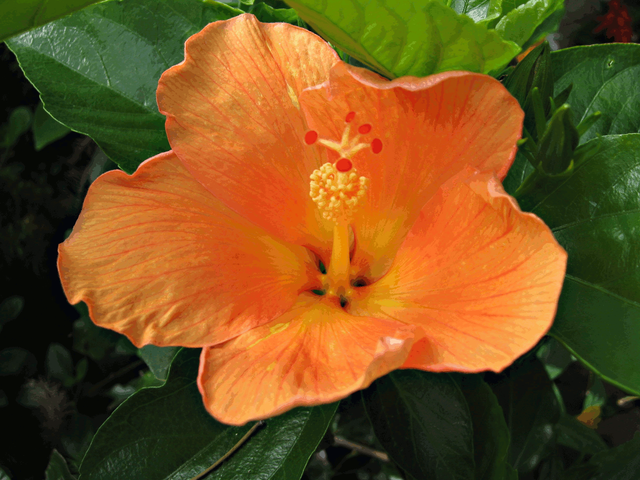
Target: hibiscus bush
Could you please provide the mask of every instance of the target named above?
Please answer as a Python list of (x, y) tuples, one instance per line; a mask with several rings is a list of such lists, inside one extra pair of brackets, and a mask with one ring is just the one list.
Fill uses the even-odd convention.
[[(17, 413), (35, 418), (42, 444), (30, 469), (15, 444), (0, 456), (0, 479), (37, 478), (40, 459), (46, 479), (149, 479), (570, 480), (640, 478), (640, 368), (640, 47), (634, 43), (633, 19), (623, 2), (612, 0), (589, 28), (620, 43), (555, 48), (564, 8), (563, 0), (286, 0), (243, 0), (223, 3), (212, 0), (36, 0), (0, 3), (0, 35), (40, 97), (10, 110), (0, 132), (2, 180), (7, 185), (6, 261), (33, 259), (24, 240), (41, 221), (19, 197), (45, 206), (53, 196), (49, 181), (61, 172), (81, 183), (47, 218), (70, 218), (55, 237), (55, 288), (68, 334), (45, 340), (45, 355), (3, 342), (0, 352), (0, 413), (4, 422)], [(29, 153), (75, 141), (72, 155), (25, 181), (15, 154), (26, 150), (25, 132), (33, 132)], [(9, 331), (25, 319), (29, 302), (9, 285), (0, 305), (0, 327)], [(25, 338), (36, 338), (45, 317), (25, 328)], [(617, 421), (628, 424), (624, 435), (612, 434)]]

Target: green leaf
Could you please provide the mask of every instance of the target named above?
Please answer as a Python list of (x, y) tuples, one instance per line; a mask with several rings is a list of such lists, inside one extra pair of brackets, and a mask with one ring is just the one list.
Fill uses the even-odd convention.
[[(524, 155), (519, 149), (517, 153), (513, 164), (503, 182), (504, 187), (506, 192), (512, 195), (516, 192), (518, 188), (530, 174), (534, 172), (534, 168)], [(526, 148), (525, 146), (520, 148)]]
[(580, 46), (551, 53), (556, 95), (573, 82), (574, 87), (567, 100), (575, 114), (577, 124), (597, 111), (602, 112), (602, 116), (581, 138), (582, 143), (595, 138), (597, 134), (603, 135), (633, 133), (640, 133), (640, 82), (640, 44), (610, 44), (608, 45)]
[(39, 151), (51, 143), (65, 136), (70, 132), (69, 128), (55, 120), (43, 107), (41, 102), (36, 109), (32, 127), (34, 138), (35, 151)]
[(378, 379), (363, 393), (367, 414), (374, 427), (376, 436), (391, 458), (397, 465), (416, 479), (451, 480), (472, 480), (475, 475), (473, 426), (471, 415), (465, 396), (453, 376), (445, 373), (437, 374), (413, 370), (398, 370)]
[(583, 411), (589, 407), (593, 406), (597, 406), (601, 407), (605, 405), (607, 397), (603, 381), (598, 377), (594, 375), (594, 378), (591, 385), (588, 389), (585, 396), (583, 406)]
[[(205, 410), (196, 383), (200, 350), (182, 349), (173, 362), (168, 379), (163, 387), (143, 389), (129, 398), (109, 417), (96, 434), (80, 468), (81, 480), (116, 478), (121, 480), (146, 478), (180, 480), (189, 480), (212, 465), (234, 446), (252, 426), (234, 427), (216, 422)], [(282, 415), (267, 420), (237, 451), (210, 474), (206, 479), (246, 480), (250, 471), (250, 478), (276, 480), (294, 480), (300, 478), (307, 462), (325, 433), (338, 406), (334, 404), (294, 409)]]
[(500, 17), (502, 6), (502, 0), (451, 0), (449, 7), (459, 14), (465, 14), (477, 23), (488, 23), (492, 20)]
[(280, 22), (292, 24), (298, 26), (303, 26), (304, 22), (300, 18), (295, 10), (290, 8), (275, 8), (265, 3), (257, 3), (248, 11), (257, 17), (262, 22), (270, 23), (273, 22)]
[(538, 189), (518, 199), (523, 208), (539, 216), (552, 230), (557, 240), (568, 252), (567, 274), (559, 302), (556, 318), (550, 334), (559, 340), (580, 360), (608, 381), (629, 392), (640, 394), (640, 371), (636, 367), (640, 360), (640, 314), (640, 235), (640, 134), (601, 137), (591, 142), (601, 142), (600, 149), (595, 155), (576, 165), (568, 176), (560, 179), (549, 179)]
[(463, 15), (458, 14), (438, 0), (344, 0), (337, 2), (327, 2), (323, 0), (288, 0), (287, 3), (296, 9), (300, 17), (331, 43), (388, 78), (410, 75), (419, 77), (450, 70), (465, 70), (487, 73), (500, 68), (507, 64), (521, 49), (513, 43), (502, 40), (497, 33)]
[(564, 0), (529, 0), (528, 2), (521, 4), (502, 17), (494, 29), (503, 39), (514, 42), (522, 47), (531, 39), (535, 41), (545, 34), (553, 32), (554, 23), (560, 19), (553, 16), (554, 22), (542, 31), (538, 28), (549, 18), (558, 12), (562, 12), (564, 7)]
[(537, 358), (530, 356), (521, 360), (509, 368), (498, 377), (492, 385), (493, 390), (504, 413), (510, 433), (511, 443), (509, 454), (509, 463), (522, 474), (532, 471), (554, 446), (555, 440), (554, 427), (560, 416), (560, 408), (550, 381), (542, 364)]
[(472, 417), (474, 454), (476, 469), (475, 480), (506, 480), (517, 477), (516, 473), (508, 463), (507, 458), (510, 440), (508, 428), (506, 424), (502, 409), (490, 387), (477, 375), (454, 376), (461, 388), (467, 402)]
[(76, 365), (75, 370), (75, 375), (74, 379), (73, 384), (76, 384), (82, 381), (85, 377), (88, 371), (88, 362), (86, 358), (82, 358)]
[[(555, 81), (555, 94), (558, 95), (573, 84), (571, 92), (565, 102), (570, 103), (577, 125), (599, 110), (603, 115), (580, 137), (580, 143), (584, 143), (600, 135), (634, 133), (640, 132), (640, 118), (637, 114), (640, 109), (640, 87), (636, 79), (640, 74), (640, 44), (611, 44), (607, 45), (582, 46), (551, 52), (552, 71)], [(512, 195), (533, 169), (523, 154), (518, 153), (513, 165), (503, 183), (506, 191)]]
[(45, 366), (48, 377), (59, 380), (67, 387), (71, 386), (74, 382), (75, 377), (74, 372), (73, 361), (70, 352), (63, 346), (57, 343), (53, 343), (49, 345), (47, 353)]
[(164, 129), (165, 117), (158, 112), (155, 96), (158, 80), (163, 71), (183, 60), (185, 40), (211, 22), (231, 18), (243, 11), (218, 3), (204, 3), (199, 0), (129, 0), (124, 2), (112, 1), (98, 4), (6, 42), (15, 54), (26, 76), (38, 90), (49, 113), (59, 122), (94, 139), (106, 154), (125, 171), (133, 172), (141, 162), (152, 156), (170, 149)]
[(17, 1), (13, 0), (4, 0), (0, 2), (0, 43), (13, 36), (31, 29), (35, 28), (99, 1), (99, 0), (23, 0)]
[(5, 324), (16, 319), (19, 315), (24, 307), (24, 298), (20, 296), (15, 295), (4, 299), (0, 305), (0, 332)]
[(66, 420), (62, 429), (59, 433), (61, 444), (65, 451), (75, 462), (79, 462), (85, 455), (95, 433), (95, 429), (92, 418), (86, 415), (75, 412), (71, 415), (71, 418)]
[(0, 377), (5, 376), (21, 375), (27, 377), (33, 375), (37, 368), (37, 361), (35, 357), (31, 352), (19, 347), (11, 347), (0, 350)]
[(54, 449), (52, 452), (50, 459), (49, 464), (45, 472), (45, 480), (75, 480), (75, 477), (71, 475), (66, 461), (63, 456)]
[(180, 347), (158, 347), (154, 345), (147, 345), (138, 350), (138, 354), (145, 362), (155, 377), (160, 380), (166, 380), (171, 363)]
[(91, 321), (86, 310), (86, 305), (82, 303), (75, 307), (82, 311), (83, 315), (80, 319), (76, 320), (73, 325), (73, 350), (98, 362), (104, 359), (108, 354), (114, 350), (116, 344), (121, 337), (121, 335), (113, 331), (99, 327)]
[(0, 468), (0, 480), (11, 480), (11, 479), (4, 469), (1, 466)]
[(540, 346), (536, 352), (536, 356), (544, 365), (545, 369), (551, 380), (557, 378), (574, 360), (566, 348), (559, 342), (553, 338), (545, 337), (545, 342)]
[(634, 480), (640, 478), (640, 434), (636, 434), (632, 440), (616, 447), (605, 451), (600, 452), (593, 456), (586, 465), (571, 469), (566, 472), (565, 480)]
[(588, 427), (569, 414), (563, 414), (556, 426), (556, 431), (558, 436), (557, 440), (560, 445), (564, 445), (582, 453), (592, 455), (604, 450), (608, 449), (606, 444), (596, 431)]
[(21, 106), (14, 109), (11, 113), (6, 123), (0, 126), (0, 148), (6, 148), (10, 147), (16, 143), (21, 135), (25, 133), (31, 126), (33, 116), (30, 109), (24, 106)]

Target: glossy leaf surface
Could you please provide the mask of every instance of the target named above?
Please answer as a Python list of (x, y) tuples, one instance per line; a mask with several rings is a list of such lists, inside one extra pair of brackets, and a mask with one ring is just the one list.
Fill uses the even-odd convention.
[[(124, 2), (112, 1), (96, 5), (26, 33), (9, 41), (8, 45), (16, 55), (26, 76), (38, 90), (50, 114), (59, 122), (77, 131), (91, 136), (111, 159), (127, 172), (133, 172), (142, 161), (156, 154), (170, 149), (164, 129), (165, 117), (158, 112), (155, 96), (158, 80), (163, 71), (183, 60), (185, 40), (211, 22), (230, 18), (242, 12), (226, 5), (195, 0), (129, 0)], [(128, 66), (123, 68), (123, 58)]]
[[(174, 360), (167, 382), (162, 387), (144, 389), (130, 397), (114, 412), (98, 431), (80, 468), (81, 480), (95, 480), (116, 477), (120, 480), (147, 478), (179, 480), (189, 480), (211, 466), (235, 445), (252, 426), (232, 427), (217, 422), (205, 411), (196, 383), (200, 350), (183, 349)], [(300, 478), (308, 460), (322, 438), (337, 408), (336, 403), (309, 408), (298, 408), (268, 420), (228, 459), (212, 472), (206, 479), (245, 480), (249, 471), (252, 478), (286, 480)]]
[(468, 16), (460, 15), (439, 1), (427, 0), (345, 0), (338, 2), (328, 2), (321, 0), (287, 0), (288, 4), (295, 8), (303, 19), (325, 38), (352, 56), (388, 78), (393, 78), (406, 75), (421, 76), (451, 70), (464, 70), (487, 73), (506, 65), (521, 49), (513, 43), (502, 40), (496, 32), (476, 23)]
[[(611, 44), (607, 45), (582, 46), (551, 52), (551, 67), (554, 78), (555, 95), (559, 94), (572, 84), (571, 92), (566, 101), (571, 105), (576, 125), (597, 111), (601, 112), (602, 116), (580, 139), (581, 144), (599, 135), (634, 133), (640, 132), (640, 116), (636, 114), (640, 109), (640, 85), (636, 80), (640, 75), (640, 44)], [(513, 194), (531, 172), (533, 168), (522, 153), (518, 153), (513, 165), (503, 183), (507, 192)]]
[(459, 14), (464, 14), (473, 19), (477, 23), (487, 23), (494, 19), (499, 17), (501, 13), (502, 0), (451, 0), (449, 7)]
[(640, 361), (640, 293), (640, 192), (640, 133), (616, 136), (607, 136), (593, 142), (602, 142), (597, 154), (576, 166), (568, 177), (550, 180), (541, 188), (520, 199), (523, 208), (539, 216), (552, 230), (556, 238), (569, 254), (566, 279), (560, 299), (556, 319), (550, 333), (564, 344), (574, 355), (607, 380), (630, 392), (640, 393), (640, 371), (635, 367)]
[(553, 71), (555, 79), (555, 95), (573, 83), (573, 88), (567, 100), (575, 114), (576, 124), (596, 111), (602, 112), (602, 117), (580, 138), (583, 143), (599, 135), (634, 133), (640, 132), (640, 82), (640, 44), (612, 44), (608, 45), (580, 46), (551, 53)]
[(545, 21), (556, 14), (563, 12), (564, 0), (530, 0), (519, 5), (511, 10), (503, 16), (495, 27), (496, 32), (500, 34), (503, 39), (514, 42), (521, 46), (525, 45), (530, 39), (534, 41), (546, 33), (550, 33), (553, 29), (550, 25), (545, 27)]
[(21, 0), (17, 1), (13, 0), (0, 1), (0, 42), (1, 42), (15, 35), (40, 26), (99, 1), (100, 0)]

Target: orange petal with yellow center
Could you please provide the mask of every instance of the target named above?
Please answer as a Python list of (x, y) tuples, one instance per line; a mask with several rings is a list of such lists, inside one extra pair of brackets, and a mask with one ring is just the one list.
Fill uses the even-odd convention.
[(317, 273), (308, 252), (302, 247), (284, 244), (230, 210), (194, 179), (171, 151), (148, 159), (131, 177), (120, 171), (111, 171), (99, 177), (88, 191), (81, 215), (71, 235), (59, 248), (58, 267), (63, 287), (70, 303), (87, 302), (92, 319), (97, 325), (124, 333), (137, 347), (151, 343), (159, 346), (174, 345), (196, 347), (223, 342), (259, 325), (267, 323), (294, 305), (300, 291), (318, 287), (314, 281)]
[[(332, 68), (329, 81), (317, 88), (308, 89), (301, 97), (301, 104), (311, 126), (323, 138), (340, 139), (345, 126), (346, 112), (354, 112), (352, 131), (365, 125), (359, 142), (371, 143), (372, 147), (358, 151), (352, 160), (359, 174), (370, 179), (368, 194), (354, 221), (357, 246), (352, 263), (360, 275), (374, 279), (379, 278), (389, 267), (394, 255), (425, 203), (443, 183), (467, 166), (494, 172), (501, 178), (505, 176), (516, 154), (516, 142), (520, 137), (523, 115), (518, 103), (497, 80), (485, 75), (466, 72), (448, 72), (424, 78), (406, 77), (390, 81), (364, 70), (340, 63)], [(323, 145), (312, 145), (313, 149), (322, 150)], [(374, 154), (376, 145), (382, 149)]]
[(566, 253), (555, 240), (549, 228), (535, 215), (521, 212), (514, 199), (505, 193), (499, 181), (490, 173), (476, 174), (464, 180), (464, 172), (444, 186), (425, 206), (397, 254), (392, 267), (384, 277), (372, 285), (358, 289), (360, 298), (352, 301), (353, 313), (393, 319), (415, 325), (423, 330), (423, 337), (417, 340), (404, 367), (436, 371), (454, 371), (476, 372), (486, 370), (500, 371), (533, 346), (549, 329), (553, 321), (566, 267)]
[(407, 357), (413, 340), (413, 327), (390, 320), (353, 316), (346, 313), (336, 304), (305, 294), (291, 310), (273, 322), (250, 331), (224, 344), (203, 349), (198, 382), (207, 410), (221, 422), (239, 426), (251, 420), (268, 418), (297, 406), (327, 403), (340, 399), (361, 388), (365, 388), (375, 379), (401, 366)]
[(332, 226), (321, 218), (309, 196), (309, 175), (322, 163), (315, 151), (307, 148), (304, 139), (308, 129), (299, 107), (299, 97), (303, 89), (326, 80), (331, 66), (339, 60), (334, 51), (321, 39), (308, 31), (286, 24), (260, 24), (253, 15), (241, 15), (233, 19), (210, 24), (186, 42), (184, 62), (166, 71), (160, 79), (157, 96), (160, 111), (167, 116), (166, 131), (172, 148), (192, 174), (209, 190), (233, 210), (281, 239), (303, 245), (313, 245), (326, 254), (330, 249)]

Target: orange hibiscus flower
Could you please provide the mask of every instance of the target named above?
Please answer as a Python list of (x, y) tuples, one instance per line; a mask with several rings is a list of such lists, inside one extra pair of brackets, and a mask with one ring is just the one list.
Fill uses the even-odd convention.
[(342, 62), (325, 42), (308, 31), (285, 24), (262, 24), (249, 14), (212, 24), (186, 42), (186, 60), (162, 74), (157, 95), (172, 150), (145, 161), (131, 177), (117, 170), (100, 176), (91, 187), (72, 235), (60, 246), (59, 271), (69, 302), (85, 301), (96, 324), (125, 334), (136, 345), (203, 347), (198, 382), (207, 410), (222, 422), (238, 425), (279, 414), (293, 407), (334, 401), (368, 385), (375, 379), (397, 368), (473, 372), (504, 369), (539, 340), (551, 325), (564, 276), (566, 255), (542, 220), (521, 211), (500, 185), (514, 157), (524, 115), (515, 99), (492, 77), (466, 72), (449, 72), (421, 79), (408, 77), (390, 81)]

